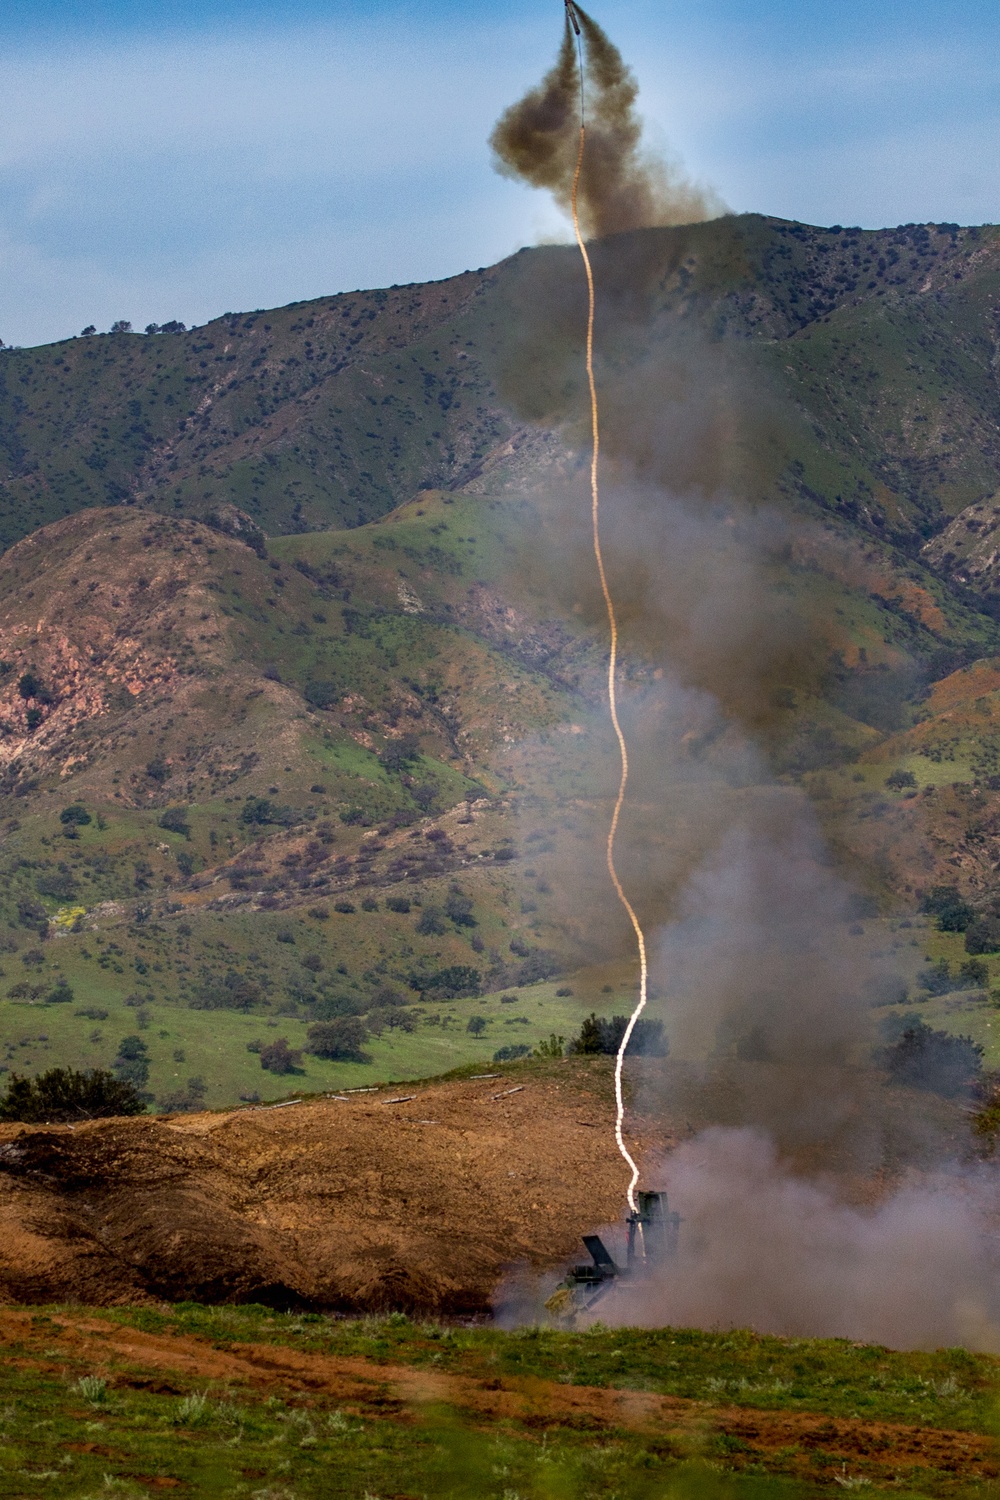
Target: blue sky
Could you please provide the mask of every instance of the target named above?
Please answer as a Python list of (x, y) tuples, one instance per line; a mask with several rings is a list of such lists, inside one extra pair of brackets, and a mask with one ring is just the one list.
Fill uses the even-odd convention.
[[(498, 112), (551, 62), (561, 30), (560, 0), (372, 1), (272, 0), (8, 0), (0, 15), (0, 337), (26, 346), (115, 320), (201, 322), (220, 312), (266, 306), (351, 288), (426, 279), (493, 262), (521, 245), (565, 233), (559, 217), (542, 197), (494, 175), (484, 141)], [(651, 137), (733, 207), (823, 223), (876, 225), (925, 220), (1000, 220), (1000, 25), (994, 5), (978, 0), (740, 0), (593, 0), (591, 8), (635, 66)]]

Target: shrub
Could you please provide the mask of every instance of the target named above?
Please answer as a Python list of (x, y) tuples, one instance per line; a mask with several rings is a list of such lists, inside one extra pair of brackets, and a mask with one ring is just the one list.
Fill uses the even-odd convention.
[(349, 901), (343, 900), (334, 903), (334, 911), (340, 914), (355, 914), (356, 910), (355, 906)]
[[(583, 1022), (579, 1037), (570, 1044), (570, 1051), (577, 1054), (592, 1055), (600, 1054), (617, 1055), (628, 1026), (628, 1017), (617, 1015), (610, 1019), (597, 1017), (594, 1012)], [(663, 1022), (659, 1020), (648, 1020), (640, 1018), (633, 1029), (628, 1050), (632, 1055), (667, 1056), (669, 1045), (663, 1034)]]
[(379, 909), (378, 901), (372, 897), (368, 896), (361, 900), (361, 909), (366, 912), (377, 912)]
[(533, 950), (517, 965), (515, 983), (522, 986), (534, 984), (550, 978), (559, 973), (564, 966), (557, 955), (546, 950)]
[(369, 1007), (360, 996), (343, 993), (324, 995), (315, 1005), (313, 1013), (317, 1021), (326, 1021), (348, 1016), (359, 1016)]
[(63, 979), (55, 985), (46, 997), (45, 1003), (49, 1005), (67, 1003), (71, 1003), (75, 998), (73, 988)]
[(918, 985), (930, 995), (938, 995), (947, 993), (954, 987), (950, 968), (946, 959), (942, 958), (926, 968), (918, 977)]
[(334, 707), (340, 695), (336, 684), (330, 681), (320, 680), (313, 680), (306, 683), (303, 695), (308, 703), (313, 707), (320, 710), (328, 710)]
[(989, 981), (989, 971), (988, 966), (982, 958), (971, 958), (962, 962), (959, 969), (959, 976), (963, 988), (985, 988)]
[(551, 1033), (549, 1037), (540, 1041), (535, 1051), (535, 1055), (541, 1058), (548, 1058), (553, 1059), (562, 1057), (564, 1053), (565, 1037)]
[(273, 1042), (262, 1047), (260, 1053), (260, 1061), (262, 1069), (278, 1075), (289, 1074), (297, 1071), (301, 1062), (302, 1050), (290, 1048), (287, 1038), (278, 1038)]
[(379, 1037), (384, 1029), (398, 1029), (408, 1034), (415, 1031), (417, 1023), (413, 1013), (408, 1009), (396, 1006), (373, 1007), (366, 1014), (365, 1021), (372, 1034)]
[(206, 1085), (199, 1075), (188, 1080), (186, 1088), (165, 1095), (156, 1101), (159, 1111), (166, 1113), (178, 1113), (197, 1112), (203, 1108), (206, 1091)]
[(876, 1052), (876, 1061), (885, 1068), (893, 1082), (951, 1097), (967, 1092), (980, 1075), (984, 1048), (969, 1038), (934, 1030), (918, 1019), (906, 1017), (907, 1025), (895, 1043)]
[(300, 959), (302, 967), (314, 974), (321, 972), (324, 968), (324, 964), (322, 958), (317, 954), (311, 953), (304, 956)]
[(498, 1049), (493, 1055), (492, 1062), (501, 1062), (514, 1061), (529, 1055), (531, 1051), (530, 1045), (522, 1044), (511, 1044)]
[(965, 948), (967, 953), (977, 955), (1000, 951), (1000, 916), (981, 916), (970, 923), (965, 932)]
[(885, 786), (891, 790), (900, 790), (917, 786), (916, 776), (913, 772), (900, 769), (895, 769), (886, 777)]
[(307, 1048), (313, 1054), (326, 1059), (362, 1062), (370, 1062), (372, 1058), (363, 1051), (363, 1044), (368, 1038), (368, 1029), (357, 1016), (344, 1015), (337, 1018), (312, 1024), (307, 1031)]
[(391, 896), (386, 898), (385, 904), (387, 909), (393, 912), (403, 914), (409, 913), (411, 909), (411, 903), (408, 898), (400, 896)]
[(451, 965), (438, 970), (425, 973), (412, 973), (409, 979), (410, 986), (427, 998), (438, 999), (452, 999), (478, 996), (481, 992), (481, 972), (467, 965)]
[(247, 798), (239, 816), (239, 822), (248, 827), (273, 825), (289, 827), (301, 820), (290, 807), (277, 805), (267, 798), (251, 796)]
[(112, 1065), (112, 1069), (118, 1079), (127, 1082), (138, 1090), (148, 1082), (149, 1072), (148, 1050), (146, 1045), (138, 1035), (131, 1035), (122, 1039), (119, 1045), (118, 1053)]
[(386, 744), (379, 758), (384, 768), (393, 773), (398, 773), (413, 764), (421, 756), (419, 738), (414, 733), (406, 733), (399, 738)]
[(573, 997), (574, 991), (569, 987), (564, 986), (556, 989), (555, 994), (557, 998)]
[(452, 890), (448, 895), (445, 905), (445, 915), (457, 926), (474, 927), (478, 925), (476, 919), (472, 914), (473, 908), (473, 902), (469, 897), (459, 890)]
[(329, 911), (327, 907), (323, 906), (315, 906), (308, 909), (308, 915), (315, 919), (324, 921), (329, 919)]
[(418, 934), (428, 936), (436, 936), (443, 935), (447, 930), (442, 908), (435, 905), (427, 905), (422, 911), (416, 923), (416, 930)]
[(71, 902), (78, 893), (78, 883), (70, 871), (52, 871), (42, 873), (35, 878), (35, 888), (40, 896), (46, 896), (62, 902)]
[(76, 803), (64, 808), (60, 814), (60, 823), (64, 825), (85, 826), (93, 822), (90, 814), (82, 804)]
[(181, 806), (166, 808), (158, 820), (158, 825), (161, 829), (181, 835), (186, 838), (190, 838), (190, 826), (187, 821), (186, 809)]
[(975, 910), (965, 900), (955, 885), (933, 886), (923, 897), (920, 904), (920, 909), (923, 913), (935, 917), (939, 930), (961, 932), (967, 929), (976, 916)]
[(170, 778), (171, 771), (169, 766), (162, 755), (157, 755), (148, 762), (145, 769), (148, 778), (161, 785)]
[(290, 928), (281, 928), (276, 933), (276, 941), (285, 944), (294, 944), (296, 941), (294, 933)]
[(137, 1090), (129, 1081), (116, 1078), (108, 1071), (98, 1069), (81, 1072), (57, 1067), (29, 1080), (14, 1073), (4, 1096), (0, 1097), (0, 1120), (34, 1123), (55, 1123), (108, 1117), (136, 1115), (144, 1112), (145, 1106)]

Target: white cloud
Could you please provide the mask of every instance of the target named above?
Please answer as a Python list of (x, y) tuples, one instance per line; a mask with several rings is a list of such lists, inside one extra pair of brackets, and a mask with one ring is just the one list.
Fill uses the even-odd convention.
[[(422, 8), (389, 22), (382, 16), (252, 30), (67, 41), (62, 48), (7, 50), (0, 65), (0, 332), (9, 342), (32, 343), (126, 316), (137, 325), (177, 316), (190, 323), (230, 308), (265, 306), (356, 286), (443, 276), (497, 259), (525, 243), (563, 233), (562, 222), (543, 197), (499, 179), (491, 172), (485, 140), (498, 111), (548, 64), (557, 44), (559, 20), (547, 13), (513, 21), (490, 9), (471, 12), (456, 24)], [(732, 206), (828, 223), (993, 218), (1000, 198), (1000, 166), (995, 165), (995, 61), (963, 35), (937, 47), (918, 35), (905, 47), (896, 37), (817, 50), (758, 31), (732, 32), (709, 14), (689, 13), (685, 31), (660, 7), (616, 1), (607, 20), (627, 55), (636, 58), (647, 118), (695, 176), (714, 185)]]

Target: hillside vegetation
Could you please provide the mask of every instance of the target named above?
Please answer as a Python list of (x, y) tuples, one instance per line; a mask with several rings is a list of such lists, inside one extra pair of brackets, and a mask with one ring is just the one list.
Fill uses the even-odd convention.
[[(569, 250), (547, 247), (441, 284), (350, 295), (219, 320), (190, 332), (90, 336), (39, 349), (0, 351), (0, 640), (0, 948), (0, 1007), (8, 1071), (116, 1064), (166, 1109), (423, 1074), (576, 1033), (589, 1011), (622, 1011), (631, 985), (628, 939), (603, 894), (601, 844), (615, 778), (601, 705), (604, 633), (591, 582), (565, 561), (566, 525), (544, 490), (576, 482), (572, 385), (545, 386), (560, 357), (578, 347), (578, 271)], [(654, 426), (692, 335), (706, 384), (731, 395), (740, 493), (804, 523), (767, 564), (771, 597), (818, 620), (819, 659), (805, 678), (773, 682), (765, 746), (778, 781), (809, 791), (841, 865), (859, 887), (866, 931), (919, 1001), (923, 956), (944, 957), (957, 984), (964, 936), (912, 924), (923, 892), (954, 884), (979, 916), (992, 915), (1000, 850), (1000, 680), (991, 537), (1000, 515), (992, 311), (1000, 262), (997, 230), (915, 225), (892, 231), (825, 230), (748, 216), (621, 237), (594, 246), (609, 319), (600, 346), (621, 390), (648, 389)], [(678, 755), (678, 812), (666, 827), (640, 783), (622, 858), (643, 873), (650, 921), (663, 920), (679, 877), (715, 820), (753, 801), (752, 784), (705, 790), (695, 747)], [(986, 985), (937, 995), (935, 1019), (992, 1043), (989, 995), (999, 960), (985, 952)], [(656, 702), (660, 658), (639, 633), (627, 641), (629, 686)], [(536, 348), (533, 307), (551, 295), (562, 348)], [(317, 1053), (310, 1027), (341, 1027)], [(611, 403), (610, 462), (623, 419)], [(735, 396), (716, 369), (739, 372)]]

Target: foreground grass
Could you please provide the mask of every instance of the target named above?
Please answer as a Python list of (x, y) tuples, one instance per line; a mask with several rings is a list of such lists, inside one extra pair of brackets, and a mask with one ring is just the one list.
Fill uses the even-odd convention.
[[(0, 1376), (0, 1497), (45, 1495), (73, 1500), (134, 1500), (163, 1491), (254, 1500), (383, 1500), (431, 1497), (461, 1500), (792, 1500), (837, 1488), (891, 1488), (895, 1495), (994, 1495), (1000, 1484), (910, 1462), (896, 1475), (884, 1451), (873, 1465), (839, 1443), (832, 1419), (845, 1416), (870, 1422), (876, 1449), (892, 1449), (891, 1422), (973, 1434), (993, 1431), (998, 1362), (959, 1350), (903, 1354), (841, 1340), (785, 1340), (746, 1333), (592, 1328), (584, 1332), (417, 1324), (400, 1315), (356, 1320), (274, 1313), (264, 1308), (211, 1308), (183, 1305), (171, 1309), (43, 1310), (10, 1318)], [(705, 1402), (682, 1431), (628, 1417), (627, 1402), (608, 1420), (560, 1415), (544, 1396), (576, 1385), (677, 1395)], [(359, 1399), (317, 1378), (292, 1382), (259, 1351), (262, 1344), (359, 1363), (366, 1393)], [(815, 1415), (819, 1441), (754, 1447), (738, 1437), (740, 1408)], [(401, 1364), (458, 1377), (447, 1407), (429, 1387), (426, 1399), (400, 1400), (390, 1369)], [(538, 1406), (507, 1415), (476, 1411), (473, 1396), (510, 1383), (538, 1397)], [(255, 1378), (209, 1379), (197, 1369), (199, 1348), (209, 1355), (240, 1350)], [(122, 1340), (129, 1331), (177, 1340), (177, 1352)]]
[(142, 1309), (111, 1309), (98, 1316), (151, 1332), (195, 1334), (218, 1347), (249, 1342), (277, 1343), (312, 1352), (404, 1364), (480, 1378), (504, 1375), (533, 1377), (568, 1384), (614, 1387), (778, 1411), (801, 1411), (983, 1432), (992, 1431), (1000, 1381), (1000, 1361), (961, 1349), (901, 1352), (841, 1339), (786, 1339), (739, 1330), (716, 1333), (693, 1329), (607, 1328), (600, 1324), (579, 1332), (532, 1326), (506, 1331), (491, 1327), (458, 1327), (413, 1321), (396, 1313), (386, 1318), (340, 1319), (318, 1314), (280, 1314), (261, 1307), (205, 1307), (183, 1303), (165, 1313)]

